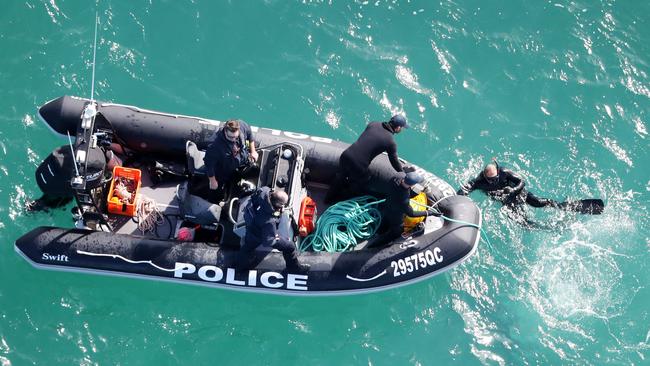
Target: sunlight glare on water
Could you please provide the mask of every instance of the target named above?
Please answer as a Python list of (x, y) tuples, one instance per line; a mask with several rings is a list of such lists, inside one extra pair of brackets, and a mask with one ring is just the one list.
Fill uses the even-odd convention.
[[(239, 364), (415, 364), (509, 365), (514, 364), (647, 364), (649, 355), (650, 197), (648, 126), (650, 106), (650, 29), (647, 25), (648, 2), (511, 1), (507, 5), (471, 0), (435, 3), (390, 1), (328, 2), (123, 2), (104, 0), (92, 4), (55, 0), (8, 2), (0, 15), (0, 86), (0, 243), (0, 365), (43, 364)], [(456, 188), (479, 173), (493, 159), (522, 175), (530, 192), (560, 201), (599, 197), (607, 203), (600, 217), (531, 207), (518, 217), (477, 191), (470, 196), (483, 211), (483, 228), (487, 236), (471, 259), (443, 275), (403, 288), (361, 296), (306, 299), (256, 295), (139, 280), (35, 270), (13, 251), (13, 241), (37, 226), (72, 227), (69, 208), (31, 215), (24, 211), (25, 200), (39, 196), (33, 169), (55, 148), (66, 143), (39, 121), (37, 107), (61, 95), (89, 96), (95, 10), (100, 17), (95, 91), (96, 99), (161, 111), (215, 119), (242, 118), (252, 124), (353, 142), (369, 121), (385, 121), (394, 113), (404, 113), (413, 127), (396, 136), (399, 156), (437, 174)], [(523, 226), (524, 219), (540, 224), (534, 227)]]

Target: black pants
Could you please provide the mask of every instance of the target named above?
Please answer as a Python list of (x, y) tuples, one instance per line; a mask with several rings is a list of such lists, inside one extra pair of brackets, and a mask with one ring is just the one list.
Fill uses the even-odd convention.
[(551, 199), (538, 197), (532, 193), (525, 190), (522, 190), (519, 194), (505, 198), (505, 200), (501, 200), (504, 205), (511, 206), (519, 206), (525, 204), (529, 205), (536, 208), (540, 208), (549, 206), (552, 207), (558, 207), (558, 203)]
[(382, 247), (387, 245), (394, 240), (400, 238), (403, 231), (403, 227), (398, 227), (390, 228), (387, 232), (375, 236), (368, 241), (367, 248), (377, 248)]
[[(296, 248), (293, 242), (281, 238), (273, 241), (271, 245), (272, 248), (280, 251), (283, 255), (287, 268), (291, 269), (298, 267), (298, 261)], [(243, 269), (247, 269), (251, 268), (253, 262), (257, 259), (255, 255), (255, 249), (263, 243), (257, 243), (250, 241), (245, 241), (238, 255), (236, 267)]]
[(539, 208), (548, 206), (557, 207), (558, 203), (555, 201), (551, 199), (545, 198), (540, 198), (536, 196), (532, 193), (528, 192), (526, 196), (525, 202), (529, 205), (533, 207)]
[(363, 194), (370, 179), (369, 169), (359, 164), (352, 159), (348, 158), (347, 155), (342, 155), (339, 161), (339, 170), (336, 175), (334, 182), (331, 186), (325, 199), (328, 204), (348, 199)]
[(557, 203), (553, 200), (546, 198), (541, 198), (537, 196), (530, 192), (525, 192), (525, 195), (521, 194), (516, 199), (516, 203), (521, 204), (525, 203), (531, 206), (536, 208), (540, 208), (549, 206), (553, 207), (557, 207)]

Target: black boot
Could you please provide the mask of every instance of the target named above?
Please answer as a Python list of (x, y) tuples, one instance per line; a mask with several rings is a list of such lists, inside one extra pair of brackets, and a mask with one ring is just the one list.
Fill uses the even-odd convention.
[(294, 266), (288, 267), (287, 266), (287, 270), (291, 272), (295, 272), (301, 274), (307, 274), (311, 268), (309, 264), (301, 263), (299, 263)]
[(302, 274), (306, 274), (310, 269), (310, 265), (302, 263), (300, 263), (295, 252), (290, 253), (283, 253), (284, 258), (286, 263), (286, 267), (287, 271), (292, 272), (296, 272)]

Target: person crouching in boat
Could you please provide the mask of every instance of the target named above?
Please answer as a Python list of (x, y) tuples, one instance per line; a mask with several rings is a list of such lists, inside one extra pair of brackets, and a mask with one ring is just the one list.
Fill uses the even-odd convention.
[(370, 178), (369, 165), (376, 156), (384, 152), (388, 154), (389, 161), (396, 172), (402, 172), (403, 168), (399, 160), (397, 152), (397, 146), (393, 135), (400, 133), (404, 129), (409, 127), (404, 116), (395, 114), (388, 122), (371, 122), (355, 142), (343, 151), (339, 160), (339, 170), (334, 183), (328, 192), (325, 202), (329, 203), (355, 196), (362, 192)]
[(281, 190), (271, 191), (269, 187), (261, 187), (253, 194), (244, 210), (244, 217), (246, 224), (246, 232), (243, 245), (237, 259), (237, 267), (243, 269), (249, 269), (255, 258), (254, 250), (260, 246), (267, 246), (282, 252), (286, 265), (287, 270), (305, 274), (310, 269), (309, 265), (299, 263), (296, 248), (290, 237), (279, 228), (282, 224), (282, 211), (288, 200), (288, 194)]
[(258, 157), (252, 131), (249, 125), (243, 121), (239, 120), (228, 120), (224, 127), (217, 132), (215, 140), (208, 146), (204, 160), (209, 183), (209, 188), (214, 191), (218, 190), (217, 196), (221, 195), (220, 194), (235, 176), (244, 174), (253, 167)]
[(436, 216), (440, 216), (440, 213), (432, 209), (415, 211), (410, 204), (410, 199), (416, 195), (411, 189), (414, 185), (422, 182), (423, 178), (418, 174), (414, 172), (409, 172), (403, 178), (399, 177), (395, 177), (391, 186), (391, 190), (383, 204), (382, 227), (386, 232), (378, 235), (369, 240), (367, 247), (380, 247), (388, 244), (394, 240), (400, 237), (404, 230), (404, 216), (417, 217)]
[(497, 162), (493, 161), (492, 163), (486, 165), (482, 172), (476, 177), (472, 179), (460, 187), (456, 194), (468, 196), (472, 191), (479, 189), (484, 192), (491, 198), (500, 202), (505, 206), (512, 208), (517, 208), (527, 204), (535, 208), (550, 207), (583, 213), (592, 214), (601, 214), (605, 205), (601, 199), (589, 199), (574, 201), (560, 202), (547, 198), (538, 197), (525, 189), (525, 181), (517, 174), (511, 170), (499, 166)]

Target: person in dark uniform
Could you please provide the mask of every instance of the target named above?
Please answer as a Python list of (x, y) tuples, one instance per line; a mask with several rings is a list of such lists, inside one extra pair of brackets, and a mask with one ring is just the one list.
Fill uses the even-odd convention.
[(281, 190), (271, 191), (269, 187), (262, 187), (255, 192), (251, 197), (244, 211), (244, 217), (246, 224), (246, 233), (244, 239), (244, 243), (240, 251), (237, 261), (238, 268), (250, 268), (252, 262), (255, 258), (254, 252), (257, 247), (262, 245), (269, 246), (282, 252), (286, 264), (287, 270), (305, 274), (310, 269), (309, 265), (299, 263), (297, 256), (297, 252), (296, 247), (291, 238), (284, 237), (279, 228), (281, 221), (281, 211), (288, 201), (287, 193)]
[(400, 237), (404, 230), (404, 216), (416, 217), (433, 216), (441, 216), (439, 212), (433, 209), (421, 210), (414, 210), (410, 204), (410, 199), (415, 195), (411, 188), (416, 184), (422, 182), (423, 178), (418, 174), (414, 172), (408, 172), (404, 178), (399, 177), (395, 177), (390, 191), (383, 204), (382, 223), (381, 225), (385, 232), (369, 240), (367, 247), (381, 247)]
[(252, 131), (248, 124), (240, 120), (229, 120), (217, 133), (215, 140), (208, 146), (204, 160), (209, 181), (209, 186), (211, 190), (224, 189), (237, 173), (242, 173), (251, 166), (256, 161), (258, 157)]
[(525, 189), (525, 182), (519, 175), (508, 169), (501, 167), (495, 162), (485, 165), (484, 170), (476, 177), (463, 185), (456, 194), (463, 195), (467, 195), (474, 190), (480, 190), (484, 192), (490, 197), (501, 202), (505, 205), (519, 205), (525, 203), (531, 206), (539, 208), (548, 206), (553, 207), (558, 207), (559, 203), (551, 199), (538, 197)]
[(339, 170), (335, 182), (329, 190), (326, 201), (330, 202), (354, 196), (363, 189), (370, 177), (368, 168), (373, 159), (385, 151), (393, 168), (398, 172), (403, 172), (403, 168), (398, 158), (397, 147), (393, 135), (400, 133), (403, 129), (408, 127), (405, 117), (401, 115), (395, 115), (387, 122), (371, 122), (357, 140), (342, 153), (339, 162)]

